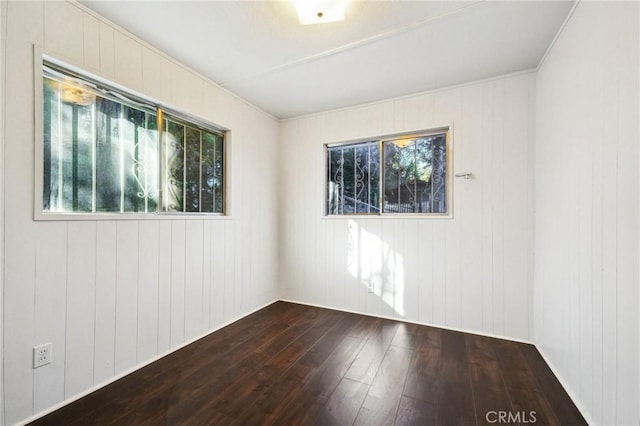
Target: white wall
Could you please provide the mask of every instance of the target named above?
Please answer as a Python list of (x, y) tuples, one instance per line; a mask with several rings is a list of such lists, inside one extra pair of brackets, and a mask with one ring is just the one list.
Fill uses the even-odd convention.
[[(372, 314), (525, 340), (532, 340), (531, 300), (533, 276), (533, 117), (535, 102), (535, 74), (527, 73), (384, 102), (283, 121), (281, 126), (280, 225), (280, 278), (285, 299)], [(453, 129), (454, 173), (474, 172), (474, 180), (454, 179), (453, 219), (350, 218), (324, 218), (325, 158), (323, 144), (451, 125)], [(374, 288), (374, 293), (367, 291), (370, 283)]]
[[(3, 322), (4, 314), (4, 298), (3, 294), (4, 284), (4, 267), (3, 263), (4, 255), (4, 199), (3, 195), (4, 181), (4, 129), (5, 109), (0, 110), (0, 363), (4, 356)], [(6, 28), (6, 15), (7, 2), (0, 2), (0, 105), (4, 105), (5, 79), (5, 50)], [(3, 373), (2, 368), (0, 368), (0, 425), (3, 421), (4, 405), (3, 391), (4, 387)]]
[(535, 183), (536, 183), (535, 341), (569, 391), (593, 424), (639, 425), (639, 354), (638, 193), (639, 189), (638, 160), (639, 131), (638, 2), (581, 2), (540, 69), (537, 78)]
[[(55, 405), (270, 302), (278, 298), (276, 234), (277, 223), (275, 195), (278, 122), (128, 34), (73, 3), (44, 1), (7, 2), (6, 98), (2, 108), (7, 124), (4, 135), (5, 216), (4, 301), (4, 390), (5, 424), (12, 424)], [(231, 219), (203, 219), (33, 222), (34, 160), (34, 103), (33, 44), (39, 45), (52, 55), (177, 108), (232, 130), (230, 180)], [(35, 370), (31, 368), (32, 346), (46, 342), (53, 342), (53, 364)]]

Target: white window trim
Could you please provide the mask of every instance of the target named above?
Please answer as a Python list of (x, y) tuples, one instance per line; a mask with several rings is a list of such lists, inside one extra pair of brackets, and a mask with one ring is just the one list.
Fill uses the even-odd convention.
[[(453, 168), (454, 136), (454, 123), (431, 126), (425, 129), (382, 135), (377, 135), (344, 141), (325, 143), (322, 144), (323, 153), (322, 158), (321, 172), (323, 189), (323, 197), (321, 207), (321, 219), (324, 220), (390, 220), (402, 220), (406, 219), (415, 220), (450, 220), (454, 218), (454, 172)], [(326, 173), (327, 165), (327, 148), (329, 147), (361, 143), (372, 141), (387, 141), (400, 138), (405, 138), (418, 135), (423, 136), (442, 133), (443, 131), (447, 131), (446, 158), (446, 166), (447, 170), (446, 177), (446, 193), (447, 213), (383, 213), (357, 214), (344, 214), (332, 215), (328, 214), (326, 205), (328, 196), (327, 191)]]
[[(132, 220), (231, 220), (231, 184), (230, 179), (231, 163), (232, 131), (221, 126), (213, 124), (192, 114), (170, 106), (151, 97), (142, 94), (86, 70), (68, 60), (63, 61), (54, 56), (47, 53), (43, 47), (34, 44), (34, 141), (34, 175), (33, 208), (35, 221), (96, 221), (107, 220), (111, 221)], [(149, 103), (161, 107), (163, 111), (178, 117), (188, 117), (194, 124), (212, 128), (224, 133), (223, 158), (224, 163), (223, 204), (223, 213), (201, 212), (166, 212), (160, 211), (150, 212), (48, 212), (43, 210), (43, 189), (44, 174), (43, 165), (44, 159), (43, 148), (44, 144), (43, 129), (44, 125), (42, 105), (44, 101), (43, 84), (43, 65), (44, 61), (53, 64), (125, 93)]]

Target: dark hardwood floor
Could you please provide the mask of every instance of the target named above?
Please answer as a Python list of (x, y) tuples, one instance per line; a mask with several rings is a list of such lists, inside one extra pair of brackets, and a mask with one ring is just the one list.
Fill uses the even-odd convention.
[(134, 425), (257, 425), (266, 424), (289, 425), (446, 425), (503, 424), (578, 425), (586, 423), (534, 346), (458, 332), (283, 302), (277, 302), (34, 422), (38, 425), (100, 425), (111, 424)]

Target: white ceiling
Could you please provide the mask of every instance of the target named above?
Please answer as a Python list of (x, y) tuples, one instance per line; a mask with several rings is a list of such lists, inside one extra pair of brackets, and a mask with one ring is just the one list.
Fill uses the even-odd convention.
[(352, 1), (345, 13), (345, 21), (327, 24), (299, 26), (292, 1), (166, 1), (80, 0), (83, 4), (278, 118), (285, 118), (390, 98), (519, 71), (536, 67), (571, 9), (574, 1)]

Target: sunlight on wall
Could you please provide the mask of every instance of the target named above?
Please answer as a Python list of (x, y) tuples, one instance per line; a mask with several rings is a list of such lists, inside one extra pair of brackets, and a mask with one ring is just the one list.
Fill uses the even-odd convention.
[(348, 224), (347, 268), (349, 273), (363, 285), (367, 288), (368, 292), (380, 297), (384, 303), (390, 307), (400, 316), (404, 316), (404, 265), (403, 256), (392, 248), (389, 244), (381, 240), (379, 236), (366, 230), (354, 220), (350, 220)]

